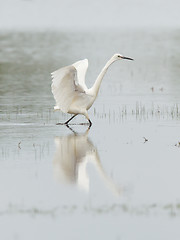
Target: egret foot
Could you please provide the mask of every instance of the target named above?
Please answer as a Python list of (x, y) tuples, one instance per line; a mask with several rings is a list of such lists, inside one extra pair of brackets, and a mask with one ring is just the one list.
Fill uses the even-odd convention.
[(76, 124), (79, 125), (89, 125), (89, 123), (78, 123), (80, 124)]
[(68, 120), (64, 123), (58, 123), (55, 125), (66, 125), (67, 126), (70, 121), (76, 116), (79, 114), (76, 114), (74, 115)]
[(89, 119), (88, 122), (84, 123), (80, 123), (79, 125), (89, 125), (90, 128), (92, 125), (92, 123)]

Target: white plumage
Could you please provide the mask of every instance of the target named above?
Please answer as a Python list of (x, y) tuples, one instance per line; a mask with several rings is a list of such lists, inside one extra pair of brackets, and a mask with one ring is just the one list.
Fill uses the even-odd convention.
[(117, 60), (124, 59), (133, 60), (133, 59), (125, 57), (119, 54), (115, 54), (106, 64), (97, 78), (93, 86), (89, 90), (85, 83), (85, 77), (88, 66), (88, 60), (86, 59), (77, 62), (73, 64), (59, 69), (51, 73), (52, 77), (52, 92), (54, 96), (56, 103), (55, 110), (60, 110), (65, 113), (75, 114), (75, 115), (63, 124), (67, 125), (75, 116), (79, 114), (83, 114), (88, 120), (90, 125), (92, 124), (89, 118), (87, 110), (91, 107), (97, 96), (101, 82), (108, 68), (113, 62)]
[(84, 60), (79, 61), (73, 64), (72, 66), (74, 66), (77, 72), (77, 84), (78, 84), (83, 87), (84, 90), (87, 90), (87, 87), (85, 83), (85, 78), (88, 67), (88, 59), (84, 59)]
[[(57, 105), (55, 108), (60, 110), (66, 113), (69, 111), (70, 106), (74, 99), (84, 92), (83, 88), (79, 84), (77, 78), (77, 71), (75, 67), (73, 66), (68, 66), (63, 68), (62, 68), (52, 73), (53, 80), (52, 81), (52, 92), (56, 101)], [(61, 89), (61, 91), (58, 90)]]

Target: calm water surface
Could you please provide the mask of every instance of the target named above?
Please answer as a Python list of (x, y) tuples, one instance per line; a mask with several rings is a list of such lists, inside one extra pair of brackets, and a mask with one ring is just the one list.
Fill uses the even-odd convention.
[[(0, 190), (1, 195), (0, 206), (0, 223), (2, 227), (0, 235), (2, 239), (135, 239), (180, 239), (179, 225), (180, 209), (180, 190), (179, 186), (180, 178), (180, 137), (179, 133), (180, 123), (180, 64), (180, 52), (179, 47), (180, 31), (146, 31), (98, 33), (60, 33), (56, 32), (38, 33), (0, 33), (0, 40)], [(69, 129), (64, 126), (56, 126), (56, 122), (62, 122), (68, 119), (69, 115), (53, 111), (54, 101), (50, 88), (51, 83), (50, 72), (84, 58), (89, 58), (89, 68), (87, 74), (86, 84), (90, 87), (106, 62), (116, 51), (133, 58), (135, 62), (123, 61), (114, 63), (109, 70), (103, 81), (98, 98), (89, 112), (93, 125), (89, 131), (86, 126), (71, 125)], [(78, 123), (86, 121), (83, 116), (78, 116), (72, 123)]]

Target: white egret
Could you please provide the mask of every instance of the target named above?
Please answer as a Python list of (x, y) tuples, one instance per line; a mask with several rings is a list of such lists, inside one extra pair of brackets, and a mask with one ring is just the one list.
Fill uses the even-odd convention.
[(52, 77), (52, 92), (54, 96), (56, 103), (55, 110), (60, 110), (65, 113), (74, 114), (69, 120), (64, 123), (57, 123), (59, 124), (63, 124), (67, 125), (73, 118), (79, 114), (81, 114), (85, 116), (89, 122), (89, 126), (93, 125), (92, 124), (87, 112), (94, 102), (97, 96), (102, 80), (110, 65), (116, 61), (122, 59), (133, 60), (132, 58), (126, 57), (119, 54), (114, 54), (106, 64), (98, 76), (93, 86), (89, 90), (85, 83), (85, 76), (88, 66), (88, 60), (86, 59), (76, 62), (73, 64), (59, 69), (51, 73)]

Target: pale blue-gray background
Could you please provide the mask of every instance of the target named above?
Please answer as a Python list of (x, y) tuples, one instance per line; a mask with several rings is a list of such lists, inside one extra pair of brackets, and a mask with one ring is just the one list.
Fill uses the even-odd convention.
[(169, 0), (165, 1), (161, 0), (117, 0), (105, 1), (101, 0), (97, 1), (94, 0), (90, 1), (77, 0), (79, 1), (69, 0), (45, 0), (47, 1), (39, 0), (0, 0), (0, 29), (9, 29), (13, 30), (18, 29), (30, 30), (55, 29), (68, 29), (72, 30), (83, 29), (85, 30), (92, 29), (125, 28), (143, 27), (147, 28), (158, 27), (169, 28), (169, 27), (173, 28), (180, 25), (180, 18), (179, 14), (180, 4), (179, 0)]

